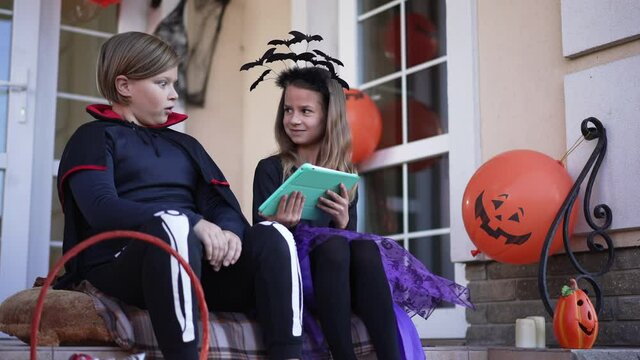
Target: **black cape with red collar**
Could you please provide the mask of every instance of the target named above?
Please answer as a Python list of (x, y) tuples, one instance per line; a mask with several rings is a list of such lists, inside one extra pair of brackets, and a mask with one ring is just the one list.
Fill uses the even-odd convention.
[[(116, 126), (132, 126), (125, 121), (107, 105), (90, 105), (86, 111), (96, 119), (79, 127), (69, 140), (63, 152), (58, 171), (57, 184), (58, 194), (65, 217), (63, 252), (65, 253), (84, 239), (81, 230), (86, 227), (86, 221), (74, 200), (67, 181), (70, 175), (80, 171), (102, 171), (106, 169), (106, 129)], [(222, 172), (198, 141), (191, 136), (167, 128), (184, 120), (188, 117), (184, 114), (172, 113), (165, 124), (153, 128), (162, 131), (162, 136), (180, 146), (190, 157), (203, 180), (207, 183), (211, 184), (210, 189), (217, 192), (238, 214), (245, 226), (249, 225), (241, 210), (238, 202)], [(78, 271), (82, 264), (82, 253), (65, 265), (66, 274), (56, 283), (56, 288), (64, 288), (80, 279)]]

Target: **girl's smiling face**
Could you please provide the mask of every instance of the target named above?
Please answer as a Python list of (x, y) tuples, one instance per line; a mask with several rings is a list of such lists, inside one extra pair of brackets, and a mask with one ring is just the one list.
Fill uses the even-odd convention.
[(283, 126), (286, 133), (294, 144), (301, 148), (313, 148), (319, 145), (325, 133), (326, 121), (326, 113), (321, 94), (315, 91), (290, 85), (285, 89)]

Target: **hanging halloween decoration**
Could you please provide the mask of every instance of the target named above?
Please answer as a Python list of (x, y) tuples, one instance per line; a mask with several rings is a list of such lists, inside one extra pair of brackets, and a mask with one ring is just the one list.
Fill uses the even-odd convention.
[(168, 43), (178, 55), (181, 60), (178, 69), (178, 80), (176, 86), (176, 91), (181, 98), (184, 98), (186, 89), (185, 74), (186, 63), (185, 61), (187, 54), (188, 41), (184, 18), (184, 13), (186, 0), (181, 0), (170, 14), (160, 22), (154, 31), (154, 35)]
[[(240, 71), (249, 70), (255, 67), (259, 67), (263, 68), (261, 75), (250, 86), (250, 91), (254, 90), (261, 81), (268, 80), (274, 80), (278, 78), (279, 74), (275, 66), (279, 61), (287, 69), (294, 67), (319, 66), (330, 72), (332, 78), (340, 84), (344, 89), (349, 89), (348, 83), (339, 77), (336, 70), (336, 66), (343, 66), (343, 63), (339, 60), (330, 56), (318, 49), (310, 50), (308, 49), (312, 42), (319, 42), (324, 39), (319, 35), (310, 35), (294, 30), (289, 32), (290, 38), (286, 39), (276, 39), (272, 40), (267, 43), (270, 47), (256, 60), (246, 63), (241, 66)], [(291, 49), (298, 45), (303, 45), (303, 51), (299, 53)], [(280, 51), (283, 47), (287, 49), (284, 51)]]
[[(213, 55), (221, 29), (223, 15), (230, 0), (181, 0), (169, 15), (162, 20), (155, 29), (154, 34), (171, 45), (181, 59), (178, 69), (178, 81), (176, 89), (180, 97), (190, 104), (202, 106), (205, 101), (207, 87)], [(152, 1), (151, 8), (157, 8), (161, 5), (161, 1)]]
[[(419, 101), (412, 98), (407, 100), (407, 122), (408, 126), (407, 133), (409, 142), (418, 140), (442, 134), (439, 116), (426, 105)], [(381, 137), (378, 148), (384, 148), (400, 144), (402, 144), (402, 103), (400, 99), (396, 99), (383, 105), (381, 111), (384, 131)], [(408, 163), (408, 170), (412, 173), (429, 168), (437, 162), (437, 158), (431, 158)]]
[(554, 334), (558, 342), (563, 348), (578, 349), (590, 349), (596, 340), (598, 333), (598, 321), (597, 314), (591, 301), (584, 291), (578, 288), (577, 283), (575, 279), (570, 279), (570, 286), (563, 286), (561, 296), (558, 300), (555, 310), (553, 320), (553, 324)]
[(223, 18), (230, 0), (192, 0), (187, 2), (186, 9), (187, 27), (187, 31), (189, 39), (188, 50), (188, 57), (186, 69), (186, 99), (189, 104), (203, 106), (205, 102), (208, 83), (213, 56), (222, 28)]
[[(432, 59), (437, 55), (438, 49), (437, 30), (433, 23), (422, 14), (413, 12), (406, 14), (406, 55), (407, 67), (409, 67), (422, 63)], [(385, 56), (390, 59), (399, 67), (401, 63), (401, 57), (400, 16), (395, 16), (387, 25), (385, 31), (384, 44)]]
[[(470, 238), (479, 250), (496, 261), (515, 264), (526, 264), (538, 262), (546, 233), (572, 186), (572, 179), (561, 163), (539, 152), (528, 150), (513, 150), (495, 156), (480, 167), (470, 179), (463, 195), (462, 210), (465, 228)], [(557, 253), (562, 247), (562, 233), (558, 232), (554, 238), (550, 247), (550, 254)], [(575, 207), (570, 217), (569, 234), (573, 231), (574, 219), (579, 208)]]
[(376, 148), (380, 139), (382, 130), (382, 121), (380, 113), (374, 101), (365, 93), (356, 89), (345, 90), (347, 119), (351, 131), (352, 143), (352, 162), (356, 164), (361, 162), (370, 156)]

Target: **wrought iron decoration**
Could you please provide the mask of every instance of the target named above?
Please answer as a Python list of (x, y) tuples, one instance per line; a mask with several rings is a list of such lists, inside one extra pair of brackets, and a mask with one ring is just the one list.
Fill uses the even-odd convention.
[[(581, 122), (581, 131), (585, 139), (589, 141), (597, 139), (597, 143), (590, 157), (583, 168), (553, 221), (546, 236), (541, 253), (538, 276), (538, 285), (541, 299), (548, 313), (553, 318), (554, 311), (551, 305), (546, 280), (549, 247), (562, 219), (563, 221), (563, 240), (566, 253), (575, 269), (580, 273), (576, 280), (583, 279), (590, 283), (595, 292), (596, 302), (596, 312), (600, 314), (602, 307), (602, 293), (600, 285), (595, 279), (609, 271), (614, 261), (614, 248), (612, 240), (606, 231), (612, 224), (612, 212), (609, 206), (605, 204), (599, 204), (593, 207), (593, 217), (590, 210), (590, 201), (593, 185), (599, 169), (606, 153), (607, 145), (606, 130), (600, 121), (592, 116)], [(569, 217), (577, 199), (581, 185), (591, 170), (585, 191), (583, 206), (584, 217), (592, 230), (587, 236), (586, 241), (590, 252), (596, 253), (607, 252), (607, 262), (599, 271), (589, 272), (578, 262), (570, 246)], [(596, 242), (597, 237), (601, 237), (606, 245)], [(602, 225), (595, 224), (594, 217), (599, 220)]]

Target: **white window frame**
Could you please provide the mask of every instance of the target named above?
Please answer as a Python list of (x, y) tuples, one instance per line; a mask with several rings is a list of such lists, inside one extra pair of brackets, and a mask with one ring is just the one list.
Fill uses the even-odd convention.
[[(447, 61), (449, 133), (377, 151), (359, 167), (361, 171), (368, 171), (426, 157), (430, 157), (449, 153), (450, 200), (450, 229), (436, 229), (413, 234), (411, 237), (433, 236), (444, 232), (450, 235), (452, 261), (457, 262), (472, 260), (470, 253), (472, 245), (464, 229), (461, 213), (462, 195), (468, 181), (480, 163), (481, 156), (479, 122), (477, 48), (477, 0), (448, 0), (446, 4), (447, 28), (447, 55), (407, 70), (404, 74), (410, 74), (441, 62)], [(388, 80), (397, 73), (358, 87), (356, 72), (357, 60), (357, 0), (341, 0), (339, 7), (339, 57), (346, 64), (340, 76), (360, 89), (371, 87)], [(454, 308), (437, 309), (427, 321), (414, 316), (414, 321), (422, 338), (465, 338), (467, 325), (465, 317), (465, 309), (458, 306)], [(454, 268), (455, 280), (458, 284), (466, 285), (463, 263), (456, 263)], [(402, 203), (406, 211), (408, 206), (406, 195)], [(389, 6), (395, 5), (405, 0), (390, 1)], [(403, 173), (406, 180), (407, 165), (403, 164)], [(401, 36), (404, 36), (404, 29), (401, 25)], [(403, 238), (407, 238), (407, 234), (403, 234)]]

